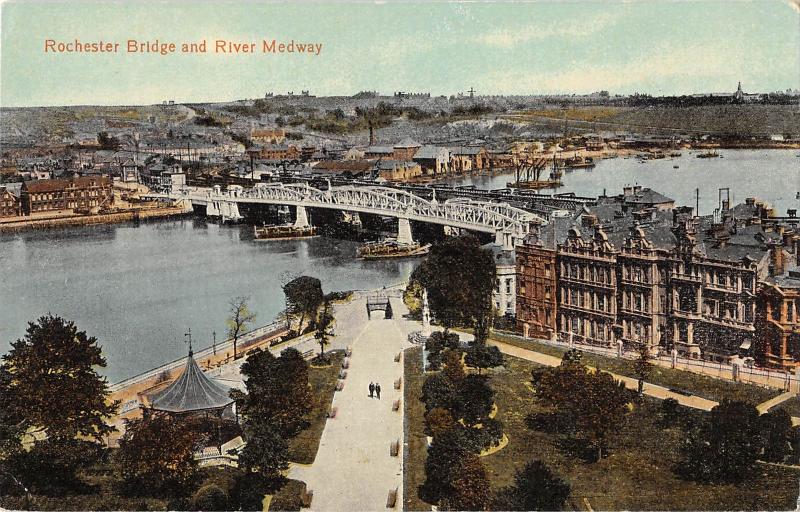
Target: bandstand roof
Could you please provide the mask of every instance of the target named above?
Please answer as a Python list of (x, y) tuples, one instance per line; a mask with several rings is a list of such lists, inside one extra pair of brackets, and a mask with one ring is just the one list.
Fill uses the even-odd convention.
[(187, 358), (185, 369), (179, 378), (166, 388), (150, 396), (150, 405), (152, 409), (176, 413), (221, 409), (234, 402), (229, 395), (230, 388), (206, 376), (197, 364), (191, 352)]

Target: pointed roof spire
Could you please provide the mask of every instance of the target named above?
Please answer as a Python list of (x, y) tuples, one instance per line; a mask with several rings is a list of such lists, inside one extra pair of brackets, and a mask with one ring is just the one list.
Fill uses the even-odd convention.
[(194, 359), (191, 348), (182, 375), (166, 388), (154, 394), (149, 397), (150, 405), (152, 409), (176, 413), (218, 409), (226, 407), (234, 402), (229, 395), (230, 387), (221, 384), (205, 375)]

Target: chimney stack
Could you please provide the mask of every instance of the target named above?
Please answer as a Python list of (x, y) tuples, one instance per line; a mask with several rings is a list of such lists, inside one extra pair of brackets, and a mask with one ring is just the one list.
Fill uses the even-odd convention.
[(772, 276), (782, 275), (785, 271), (785, 260), (782, 246), (780, 242), (775, 242), (770, 244), (770, 272)]

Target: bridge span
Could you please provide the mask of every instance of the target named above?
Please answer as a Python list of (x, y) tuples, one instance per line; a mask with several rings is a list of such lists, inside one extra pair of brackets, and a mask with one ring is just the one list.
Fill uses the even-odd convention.
[(322, 208), (392, 217), (398, 218), (398, 242), (411, 242), (410, 220), (494, 234), (497, 242), (511, 248), (528, 233), (531, 223), (546, 224), (546, 218), (506, 203), (457, 196), (440, 202), (435, 195), (429, 200), (402, 189), (378, 186), (330, 186), (324, 190), (313, 187), (306, 183), (260, 183), (252, 188), (246, 189), (237, 187), (222, 191), (218, 185), (212, 188), (187, 188), (173, 191), (167, 194), (155, 194), (148, 197), (185, 201), (206, 207), (207, 215), (220, 217), (224, 220), (237, 220), (241, 218), (238, 206), (244, 204), (290, 205), (297, 208), (296, 226), (308, 226), (307, 208)]

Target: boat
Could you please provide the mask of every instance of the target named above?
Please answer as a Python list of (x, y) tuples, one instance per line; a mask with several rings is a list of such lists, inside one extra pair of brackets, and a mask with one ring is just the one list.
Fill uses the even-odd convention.
[(551, 179), (549, 180), (537, 180), (514, 182), (507, 182), (507, 188), (532, 189), (554, 188), (562, 186), (562, 182), (557, 179)]
[(681, 152), (677, 151), (673, 152), (670, 152), (669, 155), (670, 157), (675, 158), (681, 157)]
[(254, 226), (254, 240), (261, 240), (290, 239), (307, 238), (317, 236), (317, 228), (314, 226), (299, 227), (289, 224), (283, 225), (274, 225), (258, 227)]
[(563, 160), (562, 167), (568, 171), (574, 169), (586, 168), (586, 169), (595, 167), (594, 161), (592, 157), (582, 157), (576, 156), (571, 158), (567, 158)]
[(698, 154), (696, 158), (716, 158), (722, 156), (715, 150), (711, 151), (707, 151), (703, 153)]
[(679, 169), (679, 165), (675, 165), (674, 164), (673, 169)]
[(400, 243), (395, 239), (386, 239), (382, 241), (375, 241), (362, 244), (357, 250), (357, 257), (366, 260), (396, 258), (416, 257), (428, 254), (431, 244), (422, 245), (417, 242), (409, 243)]

